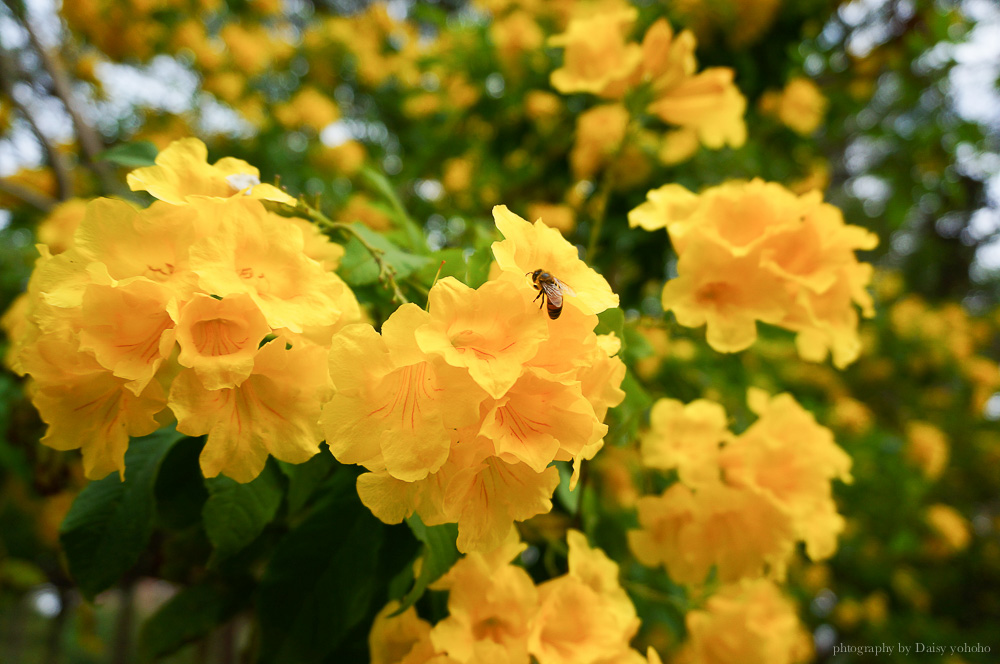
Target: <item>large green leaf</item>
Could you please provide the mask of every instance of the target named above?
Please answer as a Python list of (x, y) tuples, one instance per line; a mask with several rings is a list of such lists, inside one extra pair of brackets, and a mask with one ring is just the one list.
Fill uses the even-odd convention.
[(214, 548), (209, 563), (211, 567), (237, 553), (254, 541), (274, 518), (281, 504), (284, 494), (284, 483), (282, 475), (270, 461), (254, 481), (247, 483), (240, 483), (222, 475), (204, 480), (210, 494), (202, 512), (205, 531)]
[(258, 604), (261, 632), (260, 661), (293, 664), (320, 662), (338, 647), (350, 630), (373, 612), (373, 600), (388, 580), (379, 573), (381, 551), (386, 529), (358, 499), (355, 488), (356, 475), (353, 470), (342, 466), (324, 488), (324, 495), (302, 522), (281, 540), (264, 574), (259, 587)]
[(412, 587), (402, 599), (396, 614), (401, 613), (420, 599), (427, 587), (450, 569), (460, 556), (456, 547), (457, 531), (457, 524), (445, 524), (427, 527), (415, 513), (406, 521), (414, 535), (423, 543), (420, 571)]
[(92, 599), (96, 594), (110, 587), (136, 563), (150, 536), (156, 511), (154, 496), (154, 488), (159, 466), (167, 452), (183, 436), (171, 428), (131, 441), (125, 456), (125, 481), (120, 481), (117, 473), (87, 485), (76, 499), (60, 528), (60, 538), (70, 573), (85, 596)]
[(246, 604), (252, 589), (252, 582), (244, 577), (201, 584), (185, 588), (175, 595), (144, 623), (139, 635), (139, 651), (141, 660), (149, 661), (171, 654), (186, 644), (203, 637), (229, 619)]

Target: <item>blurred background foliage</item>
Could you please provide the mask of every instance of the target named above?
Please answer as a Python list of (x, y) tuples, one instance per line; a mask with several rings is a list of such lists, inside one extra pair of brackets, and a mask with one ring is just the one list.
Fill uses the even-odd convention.
[[(634, 500), (665, 481), (642, 470), (634, 445), (652, 399), (712, 397), (725, 405), (739, 431), (752, 420), (744, 401), (747, 385), (794, 393), (853, 457), (855, 483), (837, 487), (839, 504), (850, 525), (833, 560), (794, 566), (790, 579), (819, 661), (830, 661), (834, 643), (990, 644), (996, 653), (1000, 606), (1000, 340), (1000, 205), (1000, 10), (991, 0), (686, 0), (639, 3), (638, 35), (660, 15), (697, 33), (700, 65), (734, 67), (736, 84), (747, 99), (748, 141), (739, 149), (672, 151), (664, 126), (644, 120), (627, 151), (589, 152), (579, 118), (595, 101), (582, 95), (560, 96), (548, 82), (562, 55), (544, 40), (563, 29), (579, 1), (369, 2), (302, 0), (6, 0), (0, 11), (0, 309), (7, 310), (25, 286), (38, 241), (51, 242), (79, 219), (79, 209), (63, 201), (102, 195), (127, 196), (123, 174), (175, 139), (194, 134), (207, 142), (212, 158), (239, 156), (342, 221), (360, 221), (407, 246), (403, 209), (450, 273), (463, 275), (494, 239), (490, 208), (502, 202), (529, 219), (541, 216), (582, 246), (588, 245), (599, 205), (608, 209), (592, 261), (623, 298), (625, 351), (628, 399), (611, 413), (611, 444), (594, 462), (583, 498), (562, 500), (552, 514), (529, 521), (522, 531), (535, 550), (533, 574), (546, 576), (565, 528), (584, 517), (592, 537), (620, 562), (644, 626), (638, 639), (669, 654), (683, 638), (683, 614), (695, 601), (663, 575), (629, 561), (624, 532), (635, 525)], [(2, 372), (0, 386), (0, 661), (122, 662), (168, 654), (167, 662), (235, 661), (236, 645), (262, 638), (246, 616), (275, 589), (260, 572), (310, 520), (337, 513), (337, 501), (314, 489), (337, 478), (327, 454), (293, 472), (268, 466), (284, 497), (252, 544), (225, 567), (207, 564), (211, 549), (199, 517), (208, 495), (193, 464), (199, 450), (186, 443), (170, 450), (155, 488), (158, 520), (150, 543), (123, 582), (91, 604), (78, 595), (60, 560), (58, 527), (84, 482), (75, 457), (37, 445), (43, 428), (15, 375)], [(674, 181), (694, 190), (731, 179), (755, 177), (782, 182), (797, 192), (820, 188), (851, 222), (875, 231), (882, 242), (865, 259), (876, 264), (877, 317), (863, 323), (864, 353), (846, 372), (799, 360), (789, 333), (767, 329), (752, 350), (722, 356), (705, 346), (703, 331), (680, 328), (660, 309), (659, 290), (676, 271), (667, 236), (628, 228), (625, 217), (652, 188)], [(817, 130), (790, 127), (776, 93), (803, 76), (815, 82), (827, 102)], [(171, 595), (200, 608), (164, 643), (139, 630), (144, 620)], [(367, 622), (339, 637), (341, 650), (298, 652), (305, 661), (362, 661)], [(379, 535), (399, 553), (377, 563), (395, 571), (417, 548), (408, 531), (378, 525)], [(378, 321), (394, 307), (377, 283), (353, 286)], [(420, 302), (439, 260), (402, 279), (403, 291)], [(995, 661), (995, 655), (967, 654), (949, 661)], [(161, 627), (177, 617), (158, 612)]]

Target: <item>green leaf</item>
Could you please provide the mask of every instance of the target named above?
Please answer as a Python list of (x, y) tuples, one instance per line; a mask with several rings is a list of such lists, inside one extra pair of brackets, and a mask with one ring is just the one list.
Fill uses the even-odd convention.
[(598, 334), (606, 334), (613, 333), (624, 343), (625, 339), (623, 330), (625, 320), (624, 311), (620, 308), (615, 307), (604, 311), (598, 314), (598, 324), (594, 331)]
[(448, 571), (460, 556), (456, 546), (457, 532), (457, 524), (445, 524), (428, 527), (415, 514), (406, 520), (412, 532), (424, 544), (420, 572), (409, 592), (402, 598), (400, 606), (393, 615), (397, 615), (413, 605), (424, 593), (428, 586)]
[(582, 491), (580, 486), (578, 485), (575, 490), (570, 490), (569, 486), (572, 475), (572, 465), (568, 462), (559, 461), (555, 464), (559, 472), (560, 478), (560, 482), (555, 491), (555, 497), (570, 515), (575, 515), (579, 508)]
[(365, 165), (360, 172), (361, 177), (370, 189), (382, 196), (392, 209), (392, 215), (398, 224), (404, 228), (412, 250), (426, 250), (427, 246), (420, 228), (408, 213), (391, 184), (380, 172)]
[(175, 530), (181, 530), (201, 523), (203, 506), (208, 497), (204, 479), (199, 463), (199, 457), (204, 445), (203, 438), (185, 438), (178, 442), (165, 457), (160, 466), (155, 486), (155, 497), (159, 522), (167, 528)]
[(466, 283), (473, 288), (477, 288), (488, 280), (490, 269), (494, 259), (491, 245), (487, 245), (474, 251), (468, 260), (466, 278)]
[(214, 547), (209, 563), (210, 568), (239, 552), (256, 539), (264, 529), (275, 517), (284, 495), (284, 485), (282, 476), (272, 463), (268, 463), (260, 475), (251, 482), (242, 484), (222, 475), (204, 480), (210, 494), (202, 512), (205, 529), (209, 540)]
[(139, 634), (139, 651), (141, 660), (150, 661), (171, 654), (185, 645), (206, 635), (233, 616), (246, 604), (253, 586), (249, 579), (240, 578), (224, 583), (205, 583), (185, 588), (175, 595), (144, 623)]
[(135, 142), (118, 145), (100, 153), (95, 157), (99, 161), (106, 161), (123, 167), (136, 168), (154, 165), (159, 150), (152, 142), (143, 140)]
[(289, 515), (295, 515), (308, 505), (316, 491), (331, 474), (337, 465), (333, 456), (323, 443), (318, 453), (302, 464), (293, 464), (279, 460), (278, 465), (288, 479), (288, 488), (287, 495)]
[(258, 612), (261, 628), (260, 661), (294, 664), (319, 662), (337, 648), (352, 628), (373, 614), (372, 606), (379, 584), (386, 583), (379, 570), (382, 545), (387, 527), (376, 519), (357, 497), (355, 486), (356, 475), (352, 468), (340, 467), (325, 487), (323, 498), (303, 521), (280, 541), (264, 573), (258, 592)]
[[(382, 260), (394, 269), (398, 279), (403, 279), (432, 262), (431, 258), (405, 252), (384, 236), (355, 221), (351, 226), (360, 235), (373, 247), (382, 252)], [(378, 265), (372, 255), (357, 238), (353, 237), (345, 244), (345, 253), (339, 269), (340, 276), (351, 286), (360, 286), (376, 282), (379, 275)]]
[(151, 534), (155, 515), (154, 487), (160, 463), (171, 447), (184, 436), (171, 427), (141, 438), (132, 439), (125, 455), (125, 481), (120, 481), (116, 473), (88, 484), (75, 500), (60, 528), (60, 539), (70, 573), (85, 596), (90, 599), (111, 586), (136, 563)]

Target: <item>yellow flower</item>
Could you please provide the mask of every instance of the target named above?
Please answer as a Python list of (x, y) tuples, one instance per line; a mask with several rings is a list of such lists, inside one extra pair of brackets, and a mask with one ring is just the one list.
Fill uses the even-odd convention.
[(146, 191), (158, 199), (177, 205), (183, 204), (189, 196), (231, 197), (242, 192), (255, 198), (280, 202), (294, 205), (296, 199), (272, 185), (260, 183), (259, 170), (245, 161), (229, 157), (222, 158), (213, 165), (207, 164), (207, 148), (200, 140), (192, 138), (176, 141), (157, 155), (154, 166), (136, 169), (127, 175), (127, 183), (133, 191)]
[(495, 46), (502, 61), (508, 68), (515, 68), (519, 63), (519, 59), (523, 54), (535, 52), (541, 49), (544, 41), (544, 33), (532, 15), (524, 11), (515, 11), (502, 18), (495, 20), (490, 27), (490, 37)]
[(749, 182), (731, 182), (693, 194), (674, 184), (649, 192), (647, 201), (629, 213), (629, 224), (651, 230), (666, 227), (679, 258), (677, 278), (667, 283), (662, 294), (665, 309), (672, 309), (680, 324), (693, 327), (708, 323), (708, 343), (721, 352), (734, 352), (750, 346), (756, 338), (756, 320), (778, 325), (799, 333), (795, 343), (802, 358), (821, 362), (832, 350), (834, 364), (841, 368), (856, 359), (861, 349), (855, 305), (868, 317), (874, 314), (872, 297), (865, 291), (871, 277), (871, 266), (857, 262), (854, 251), (874, 248), (878, 237), (859, 227), (846, 225), (839, 210), (823, 202), (819, 191), (797, 196), (780, 185), (756, 180)]
[(688, 641), (679, 657), (692, 664), (790, 664), (806, 660), (810, 655), (809, 636), (800, 623), (793, 603), (783, 595), (774, 583), (766, 580), (755, 580), (727, 587), (710, 598), (704, 609), (689, 612), (686, 617)]
[(783, 123), (800, 135), (806, 136), (814, 132), (821, 124), (827, 107), (828, 101), (813, 81), (803, 77), (795, 77), (788, 81), (784, 90), (779, 93), (771, 92), (766, 93), (761, 97), (760, 106), (763, 112), (776, 115)]
[(451, 366), (465, 368), (476, 383), (494, 398), (500, 398), (515, 384), (524, 369), (524, 365), (536, 355), (539, 346), (548, 336), (548, 327), (545, 320), (518, 289), (509, 282), (491, 281), (474, 290), (449, 276), (435, 283), (428, 297), (430, 320), (415, 331), (416, 342), (423, 352), (440, 357)]
[(938, 537), (939, 543), (947, 554), (959, 552), (967, 548), (971, 540), (969, 525), (965, 518), (956, 510), (948, 505), (940, 504), (934, 504), (927, 508), (925, 516), (926, 521), (935, 532)]
[(937, 427), (929, 423), (921, 421), (911, 421), (906, 424), (906, 433), (907, 445), (905, 451), (906, 458), (920, 469), (928, 479), (935, 480), (940, 477), (947, 464), (949, 455), (949, 444), (946, 435)]
[(629, 118), (628, 111), (621, 104), (604, 104), (593, 108), (580, 114), (577, 121), (575, 140), (570, 156), (570, 163), (575, 178), (584, 179), (591, 177), (608, 164), (619, 148), (625, 136)]
[(649, 467), (663, 469), (677, 469), (681, 481), (690, 487), (720, 482), (719, 459), (720, 444), (733, 438), (726, 427), (726, 415), (722, 405), (708, 400), (700, 399), (687, 404), (671, 399), (660, 399), (653, 405), (650, 415), (650, 431), (641, 437), (641, 450), (643, 463)]
[(393, 599), (375, 617), (368, 639), (371, 664), (425, 664), (435, 658), (436, 652), (430, 640), (431, 625), (417, 616), (416, 610), (412, 606), (396, 616), (391, 615), (398, 609), (399, 603)]
[(39, 242), (48, 245), (50, 251), (53, 255), (61, 253), (73, 245), (73, 238), (75, 231), (85, 216), (87, 203), (83, 200), (74, 198), (61, 203), (55, 207), (38, 226), (36, 233)]
[(706, 337), (711, 347), (720, 352), (736, 352), (751, 346), (757, 338), (756, 320), (776, 324), (783, 319), (785, 311), (791, 307), (788, 296), (777, 277), (760, 269), (760, 251), (737, 257), (722, 247), (712, 242), (695, 242), (685, 249), (678, 263), (678, 277), (667, 282), (664, 287), (662, 301), (664, 309), (672, 311), (680, 324), (689, 327), (707, 326)]
[(541, 584), (538, 589), (539, 606), (529, 639), (529, 650), (540, 664), (585, 664), (609, 661), (627, 655), (629, 642), (638, 630), (639, 622), (632, 602), (620, 584), (618, 566), (601, 551), (590, 547), (585, 536), (575, 529), (567, 532), (569, 552), (569, 570), (567, 574)]
[(451, 446), (451, 431), (474, 424), (479, 419), (479, 404), (487, 396), (469, 376), (467, 369), (453, 367), (419, 349), (413, 339), (417, 329), (429, 322), (430, 315), (413, 304), (401, 306), (383, 325), (381, 337), (368, 325), (350, 325), (334, 337), (330, 353), (330, 371), (337, 393), (323, 408), (323, 424), (331, 451), (343, 463), (363, 464), (371, 470), (385, 470), (392, 476), (408, 482), (419, 480), (440, 469), (448, 457)]
[(286, 342), (280, 337), (262, 346), (255, 356), (252, 373), (236, 387), (209, 390), (202, 384), (195, 370), (184, 370), (174, 379), (169, 397), (170, 406), (177, 418), (177, 431), (192, 436), (208, 435), (200, 460), (203, 475), (210, 477), (223, 473), (239, 482), (249, 482), (261, 472), (269, 454), (289, 463), (302, 463), (317, 453), (323, 437), (319, 426), (320, 406), (329, 392), (329, 378), (323, 362), (326, 350), (317, 346), (303, 345), (286, 349)]
[(633, 81), (642, 59), (642, 49), (639, 44), (626, 42), (625, 37), (638, 15), (636, 8), (630, 7), (573, 19), (564, 33), (553, 36), (547, 41), (550, 45), (564, 48), (564, 66), (551, 73), (551, 84), (562, 93), (586, 92), (607, 98), (621, 99)]
[(726, 481), (729, 485), (761, 493), (791, 516), (796, 539), (804, 540), (809, 557), (814, 560), (826, 558), (835, 553), (837, 537), (844, 527), (844, 520), (836, 511), (831, 484), (834, 478), (850, 483), (851, 458), (834, 442), (832, 432), (822, 426), (787, 393), (771, 397), (761, 390), (751, 389), (749, 396), (750, 406), (760, 418), (721, 452), (720, 462)]
[(528, 205), (528, 218), (537, 219), (546, 218), (546, 225), (557, 229), (565, 235), (571, 234), (576, 227), (576, 216), (574, 210), (567, 205), (553, 204), (542, 202), (537, 202)]
[(540, 219), (533, 224), (512, 213), (504, 205), (494, 207), (493, 212), (497, 227), (505, 238), (502, 242), (494, 242), (492, 246), (495, 259), (501, 270), (516, 278), (520, 277), (526, 288), (531, 288), (527, 274), (541, 268), (550, 273), (576, 293), (565, 296), (565, 306), (579, 309), (586, 314), (595, 314), (618, 305), (618, 297), (605, 279), (579, 259), (577, 249), (556, 230), (548, 227)]
[(529, 664), (527, 645), (528, 633), (537, 609), (538, 593), (531, 578), (524, 569), (507, 563), (520, 547), (502, 546), (496, 555), (484, 556), (474, 552), (458, 562), (432, 587), (449, 590), (448, 605), (449, 615), (434, 626), (431, 632), (431, 641), (437, 650), (464, 664), (477, 664), (481, 662), (504, 662)]
[(247, 294), (237, 294), (220, 300), (198, 293), (176, 316), (176, 337), (181, 350), (178, 359), (180, 365), (193, 369), (204, 387), (209, 390), (236, 387), (249, 377), (253, 370), (259, 345), (272, 330), (260, 310)]
[(303, 126), (308, 127), (317, 132), (340, 119), (340, 112), (335, 102), (324, 95), (313, 87), (307, 86), (298, 91), (294, 97), (287, 103), (275, 109), (276, 119), (287, 128)]
[(135, 277), (116, 283), (90, 284), (84, 292), (81, 305), (80, 350), (92, 352), (99, 363), (117, 377), (127, 379), (126, 387), (138, 395), (144, 391), (163, 361), (170, 357), (174, 344), (174, 323), (167, 311), (173, 299), (169, 290), (158, 284), (143, 277)]
[(783, 576), (787, 560), (794, 550), (795, 539), (790, 518), (776, 505), (765, 497), (753, 492), (730, 487), (720, 484), (700, 486), (695, 493), (682, 484), (675, 484), (659, 496), (644, 496), (637, 501), (640, 529), (628, 532), (629, 547), (639, 561), (646, 566), (664, 565), (674, 582), (690, 585), (702, 584), (714, 565), (722, 583), (760, 576), (766, 572), (779, 577)]
[(222, 200), (198, 199), (191, 203), (205, 217), (214, 220), (218, 227), (214, 234), (193, 244), (190, 250), (190, 267), (198, 274), (200, 287), (206, 292), (224, 297), (246, 292), (260, 308), (273, 328), (286, 328), (297, 333), (307, 326), (326, 326), (336, 322), (344, 315), (339, 303), (347, 287), (339, 278), (305, 255), (303, 237), (300, 231), (281, 217), (268, 214), (260, 201), (244, 198)]
[(124, 478), (124, 454), (130, 438), (150, 434), (161, 426), (153, 419), (166, 405), (162, 388), (154, 380), (138, 395), (126, 386), (126, 381), (100, 366), (92, 356), (77, 352), (75, 342), (43, 337), (34, 342), (24, 361), (24, 370), (38, 379), (33, 389), (32, 400), (48, 429), (41, 443), (58, 450), (82, 449), (84, 474), (90, 479), (99, 479), (116, 470)]

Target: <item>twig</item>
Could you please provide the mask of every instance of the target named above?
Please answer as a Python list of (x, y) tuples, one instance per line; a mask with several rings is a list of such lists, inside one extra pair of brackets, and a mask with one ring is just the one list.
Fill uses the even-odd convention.
[(623, 137), (605, 168), (600, 185), (594, 199), (594, 210), (592, 214), (594, 224), (591, 229), (585, 258), (588, 263), (593, 261), (595, 253), (606, 215), (607, 205), (611, 190), (614, 184), (614, 173), (615, 165), (623, 154), (631, 136), (633, 126), (637, 123), (631, 119), (626, 127)]
[(334, 221), (319, 210), (311, 206), (300, 198), (295, 206), (285, 205), (284, 207), (316, 223), (321, 227), (330, 231), (339, 231), (356, 239), (374, 259), (379, 269), (379, 281), (393, 292), (393, 301), (401, 304), (410, 303), (402, 292), (395, 278), (395, 269), (384, 260), (384, 251), (368, 242), (366, 238), (351, 225), (346, 223)]
[(18, 199), (45, 213), (49, 212), (56, 205), (56, 201), (29, 188), (10, 181), (0, 179), (0, 192)]
[(43, 67), (49, 75), (55, 96), (61, 100), (72, 121), (85, 161), (101, 182), (103, 189), (109, 193), (121, 193), (123, 189), (106, 164), (97, 158), (104, 148), (104, 144), (97, 132), (86, 122), (76, 106), (69, 76), (58, 56), (44, 46), (31, 26), (29, 18), (25, 15), (19, 17), (32, 45), (37, 52)]
[[(49, 164), (52, 169), (57, 181), (59, 200), (65, 200), (73, 196), (73, 188), (69, 170), (62, 155), (38, 126), (31, 111), (14, 96), (14, 80), (18, 77), (18, 69), (5, 49), (0, 48), (0, 89), (25, 120), (43, 149)], [(24, 196), (14, 194), (38, 208), (37, 201), (32, 201)]]

